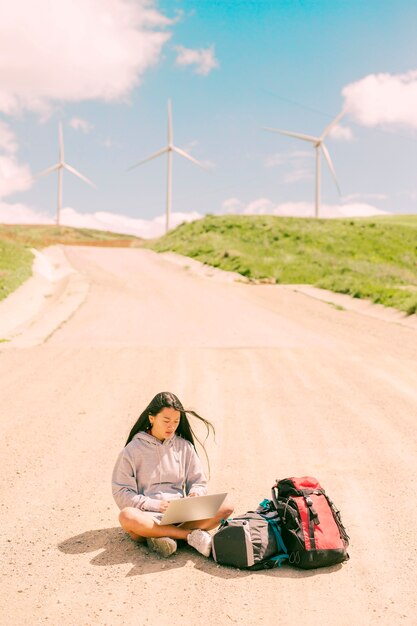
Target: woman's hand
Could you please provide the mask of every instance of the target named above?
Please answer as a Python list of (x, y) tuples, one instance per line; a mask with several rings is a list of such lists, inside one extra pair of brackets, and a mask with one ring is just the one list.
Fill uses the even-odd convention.
[(167, 509), (170, 503), (170, 501), (168, 500), (161, 500), (160, 505), (160, 512), (164, 513)]
[(189, 497), (198, 497), (199, 494), (195, 493), (191, 493), (190, 492)]

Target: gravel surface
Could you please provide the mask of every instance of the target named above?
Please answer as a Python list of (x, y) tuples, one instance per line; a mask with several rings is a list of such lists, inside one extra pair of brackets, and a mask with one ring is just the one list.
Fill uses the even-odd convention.
[[(2, 578), (0, 588), (0, 623), (8, 626), (33, 624), (122, 626), (208, 624), (340, 626), (416, 624), (415, 598), (417, 506), (415, 497), (417, 385), (417, 329), (350, 310), (342, 310), (287, 287), (242, 284), (204, 273), (146, 250), (69, 247), (59, 249), (75, 272), (62, 274), (42, 306), (15, 305), (19, 329), (0, 345), (1, 431), (2, 478), (0, 488)], [(134, 421), (156, 392), (168, 389), (215, 424), (218, 435), (207, 445), (211, 466), (210, 492), (229, 490), (239, 513), (252, 509), (268, 494), (275, 479), (309, 474), (317, 477), (340, 509), (351, 540), (349, 563), (321, 570), (298, 571), (286, 566), (272, 571), (248, 572), (222, 567), (183, 545), (171, 559), (163, 560), (129, 539), (120, 529), (110, 487), (111, 469)], [(22, 312), (19, 306), (27, 306), (26, 321)]]

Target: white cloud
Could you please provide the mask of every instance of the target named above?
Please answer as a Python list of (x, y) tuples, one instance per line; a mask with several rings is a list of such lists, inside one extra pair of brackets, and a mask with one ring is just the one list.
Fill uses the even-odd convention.
[(352, 130), (349, 127), (338, 124), (332, 128), (328, 136), (334, 139), (348, 141), (353, 141), (354, 137)]
[(15, 156), (4, 156), (0, 155), (0, 198), (4, 197), (19, 191), (24, 191), (28, 189), (32, 186), (31, 173), (29, 166), (19, 164)]
[(20, 203), (9, 204), (0, 201), (0, 223), (13, 224), (51, 224), (55, 222), (51, 217), (24, 204)]
[(382, 126), (387, 127), (394, 127), (405, 126), (417, 129), (417, 69), (405, 73), (393, 75), (388, 73), (371, 74), (358, 81), (345, 86), (342, 91), (345, 101), (346, 110), (359, 124), (370, 127)]
[[(61, 213), (61, 224), (79, 228), (88, 228), (124, 234), (129, 234), (145, 238), (153, 238), (163, 235), (165, 231), (165, 215), (161, 215), (151, 219), (142, 219), (106, 212), (98, 212), (86, 214), (82, 214), (70, 207), (65, 207)], [(230, 198), (223, 202), (220, 214), (229, 213), (240, 213), (246, 215), (272, 215), (281, 216), (312, 217), (314, 213), (314, 203), (302, 202), (291, 202), (276, 204), (267, 198), (262, 197), (245, 204), (237, 198)], [(19, 224), (55, 224), (55, 216), (51, 216), (37, 209), (21, 203), (6, 203), (0, 201), (0, 223)], [(338, 205), (322, 205), (320, 211), (320, 217), (326, 218), (349, 217), (362, 217), (376, 215), (385, 215), (390, 214), (366, 203), (347, 203)], [(197, 212), (184, 213), (175, 211), (171, 216), (171, 229), (183, 222), (189, 222), (205, 217)]]
[(363, 217), (381, 215), (390, 215), (389, 211), (382, 210), (372, 205), (363, 202), (363, 203), (357, 202), (359, 203), (349, 203), (337, 205), (323, 205), (323, 217)]
[(312, 217), (314, 214), (314, 207), (312, 203), (304, 202), (287, 202), (275, 206), (271, 212), (273, 215), (280, 216), (308, 217)]
[(15, 135), (11, 129), (10, 129), (9, 125), (2, 121), (0, 121), (0, 150), (1, 150), (9, 154), (13, 154), (17, 152), (18, 148), (18, 144)]
[(252, 214), (256, 215), (257, 214), (264, 214), (271, 213), (273, 209), (274, 205), (272, 201), (266, 198), (262, 197), (251, 202), (245, 207), (243, 208), (242, 213), (246, 215)]
[[(268, 215), (302, 217), (313, 217), (315, 208), (313, 203), (305, 202), (291, 202), (276, 204), (267, 198), (262, 197), (252, 201), (246, 205), (237, 198), (233, 198), (234, 206), (240, 208), (240, 212), (245, 215), (260, 215), (264, 214)], [(322, 204), (320, 208), (320, 217), (326, 218), (349, 217), (363, 217), (375, 215), (384, 215), (389, 213), (367, 203), (348, 203), (333, 205)], [(227, 208), (223, 202), (222, 208)]]
[[(320, 207), (319, 216), (322, 218), (359, 217), (364, 217), (378, 215), (388, 215), (389, 213), (369, 204), (363, 203), (347, 203), (345, 204), (332, 205), (322, 204)], [(304, 217), (313, 217), (315, 209), (314, 204), (302, 202), (298, 203), (293, 203), (289, 202), (278, 205), (273, 212), (274, 215), (280, 215)]]
[[(107, 212), (98, 212), (87, 214), (82, 214), (70, 207), (65, 207), (61, 213), (61, 224), (79, 228), (88, 228), (132, 235), (145, 238), (151, 238), (161, 236), (165, 231), (165, 214), (151, 219), (139, 219)], [(55, 216), (51, 217), (38, 210), (26, 205), (0, 203), (0, 223), (47, 224), (55, 224)], [(173, 212), (171, 216), (171, 229), (183, 222), (188, 222), (204, 217), (196, 212), (187, 213)]]
[(214, 46), (204, 49), (190, 49), (183, 46), (176, 46), (175, 49), (177, 52), (176, 64), (180, 66), (187, 66), (191, 65), (195, 66), (195, 73), (206, 76), (214, 69), (218, 67), (219, 63), (215, 57)]
[(83, 133), (88, 134), (93, 129), (93, 125), (89, 122), (80, 118), (72, 118), (69, 122), (69, 126), (72, 128), (76, 130), (81, 130)]
[(9, 115), (16, 114), (25, 109), (47, 115), (54, 103), (65, 101), (95, 100), (114, 101), (125, 99), (147, 69), (158, 61), (163, 45), (171, 35), (159, 30), (169, 25), (171, 21), (154, 8), (155, 0), (61, 0), (55, 3), (48, 0), (20, 0), (16, 2), (2, 2), (0, 28), (0, 110)]
[[(78, 227), (89, 228), (121, 233), (129, 234), (145, 238), (150, 238), (161, 236), (165, 231), (165, 214), (149, 220), (128, 217), (107, 212), (98, 212), (90, 214), (81, 214), (70, 208), (65, 208), (62, 212), (62, 223), (69, 226)], [(172, 212), (170, 221), (171, 229), (185, 221), (192, 221), (203, 216), (196, 212), (186, 213)]]
[(221, 213), (232, 214), (239, 213), (239, 211), (243, 208), (244, 204), (238, 199), (234, 197), (233, 197), (224, 201), (221, 206)]
[(17, 158), (18, 144), (14, 133), (6, 123), (0, 121), (0, 198), (4, 197), (18, 191), (23, 191), (32, 187), (31, 171), (28, 165), (24, 164), (19, 164)]

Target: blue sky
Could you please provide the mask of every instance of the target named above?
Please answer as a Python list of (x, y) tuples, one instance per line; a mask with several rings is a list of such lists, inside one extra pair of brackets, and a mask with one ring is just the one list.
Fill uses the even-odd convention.
[(99, 225), (100, 214), (111, 214), (105, 220), (122, 230), (158, 232), (165, 209), (166, 157), (161, 157), (127, 173), (126, 168), (166, 145), (168, 97), (173, 103), (174, 143), (208, 166), (203, 170), (174, 154), (173, 179), (173, 222), (199, 215), (228, 212), (308, 215), (313, 213), (315, 164), (311, 144), (261, 130), (264, 125), (318, 136), (344, 106), (347, 114), (326, 141), (342, 192), (341, 198), (323, 161), (321, 186), (323, 215), (365, 214), (379, 211), (417, 213), (417, 36), (417, 6), (414, 2), (304, 1), (247, 1), (169, 0), (159, 2), (124, 0), (60, 0), (52, 5), (44, 0), (32, 6), (29, 0), (18, 0), (12, 7), (0, 0), (2, 24), (0, 33), (0, 221), (46, 221), (56, 214), (57, 173), (33, 182), (30, 176), (58, 162), (58, 121), (63, 122), (66, 161), (95, 182), (96, 191), (68, 173), (64, 173), (64, 205), (68, 224)]

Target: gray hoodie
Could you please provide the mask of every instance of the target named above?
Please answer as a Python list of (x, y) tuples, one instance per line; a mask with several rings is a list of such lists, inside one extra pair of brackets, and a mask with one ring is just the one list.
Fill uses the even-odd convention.
[(204, 496), (207, 492), (207, 481), (199, 458), (193, 446), (190, 442), (175, 434), (162, 442), (146, 432), (139, 432), (125, 448), (120, 453), (113, 471), (112, 482), (112, 490), (115, 501), (120, 509), (128, 506), (155, 512), (159, 511), (160, 501), (183, 497), (192, 493)]

